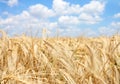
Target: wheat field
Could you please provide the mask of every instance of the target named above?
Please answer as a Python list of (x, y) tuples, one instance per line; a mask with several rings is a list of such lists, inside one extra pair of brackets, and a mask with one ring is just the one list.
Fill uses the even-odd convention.
[(0, 84), (120, 84), (120, 36), (118, 35), (114, 35), (110, 37), (101, 36), (99, 37), (94, 38), (82, 37), (71, 38), (67, 37), (62, 37), (46, 38), (46, 39), (34, 37), (29, 37), (24, 35), (13, 37), (8, 37), (6, 33), (2, 31), (0, 33), (1, 34), (0, 41)]

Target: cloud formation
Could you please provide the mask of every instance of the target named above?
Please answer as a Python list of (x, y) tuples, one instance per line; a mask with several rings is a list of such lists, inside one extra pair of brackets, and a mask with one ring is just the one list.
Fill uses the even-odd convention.
[(11, 7), (18, 4), (18, 0), (10, 0), (6, 3)]
[(18, 4), (18, 0), (0, 0), (0, 2), (6, 3), (8, 6), (12, 7)]
[(41, 4), (35, 4), (37, 5), (30, 6), (28, 11), (29, 11), (30, 14), (36, 18), (46, 18), (53, 17), (55, 15), (52, 9), (49, 9), (45, 6)]
[(114, 18), (120, 18), (120, 13), (118, 13), (114, 15)]
[(99, 31), (101, 35), (112, 35), (118, 33), (120, 33), (120, 22), (111, 22), (109, 25), (105, 26), (99, 28)]
[[(82, 6), (81, 6), (78, 4), (72, 4), (63, 0), (53, 0), (52, 8), (51, 9), (46, 6), (41, 4), (37, 4), (30, 6), (27, 10), (23, 10), (20, 14), (14, 15), (12, 15), (4, 19), (5, 18), (0, 18), (0, 23), (1, 27), (5, 30), (8, 30), (14, 33), (11, 34), (17, 34), (26, 31), (30, 28), (34, 30), (41, 30), (43, 28), (48, 28), (49, 31), (53, 32), (57, 30), (58, 28), (62, 33), (64, 32), (65, 34), (63, 35), (69, 34), (69, 33), (71, 30), (75, 32), (76, 32), (76, 29), (79, 33), (81, 31), (80, 26), (80, 24), (84, 24), (89, 25), (98, 23), (103, 20), (102, 19), (101, 15), (103, 14), (105, 7), (105, 3), (101, 2), (102, 1), (93, 0), (86, 4)], [(8, 3), (11, 7), (19, 2), (16, 0), (9, 0)], [(77, 33), (73, 33), (73, 35), (75, 34)], [(87, 32), (89, 30), (88, 28)], [(65, 33), (66, 32), (68, 33)]]

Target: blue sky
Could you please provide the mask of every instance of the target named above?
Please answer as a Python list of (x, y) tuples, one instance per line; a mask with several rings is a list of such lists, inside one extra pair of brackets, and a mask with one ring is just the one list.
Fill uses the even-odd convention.
[(28, 0), (0, 0), (0, 28), (8, 33), (8, 35), (12, 36), (17, 34), (18, 35), (24, 33), (24, 32), (28, 34), (32, 32), (34, 34), (38, 33), (39, 31), (38, 35), (41, 36), (42, 30), (42, 29), (46, 29), (48, 31), (46, 31), (49, 36), (55, 36), (57, 32), (55, 31), (58, 31), (60, 36), (77, 36), (82, 35), (91, 36), (106, 35), (110, 35), (115, 33), (119, 31), (120, 29), (120, 0)]

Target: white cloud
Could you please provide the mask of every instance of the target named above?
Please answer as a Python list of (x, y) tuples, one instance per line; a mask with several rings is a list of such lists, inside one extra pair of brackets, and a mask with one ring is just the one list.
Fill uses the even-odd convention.
[(95, 0), (94, 2), (94, 0), (89, 3), (85, 5), (81, 8), (81, 11), (87, 13), (91, 15), (101, 15), (99, 14), (103, 13), (105, 5), (105, 3), (98, 1)]
[[(67, 14), (69, 12), (67, 11), (69, 7), (69, 3), (64, 1), (65, 0), (53, 0), (53, 8), (58, 15), (61, 14)], [(65, 12), (65, 10), (66, 10), (66, 11)]]
[(112, 22), (111, 25), (113, 28), (120, 29), (120, 22)]
[(18, 0), (0, 0), (0, 2), (6, 3), (8, 6), (12, 7), (18, 4)]
[(21, 14), (13, 16), (7, 17), (9, 18), (3, 19), (1, 17), (0, 22), (1, 29), (2, 27), (5, 31), (9, 31), (10, 33), (10, 35), (19, 34), (24, 33), (22, 32), (27, 32), (32, 33), (30, 31), (34, 32), (38, 31), (41, 32), (42, 28), (47, 28), (48, 30), (52, 30), (52, 29), (57, 27), (57, 22), (51, 22), (41, 19), (43, 20), (39, 19), (41, 18), (33, 17), (29, 11), (23, 11)]
[(64, 32), (62, 32), (63, 37), (64, 36), (73, 36), (71, 37), (80, 36), (84, 36), (93, 37), (97, 36), (96, 32), (91, 29), (92, 28), (88, 28), (82, 29), (84, 28), (79, 28), (73, 27), (75, 28), (71, 27), (69, 28), (64, 29)]
[[(53, 29), (58, 28), (58, 23), (56, 22), (52, 22), (48, 24), (49, 28), (49, 29)], [(48, 27), (47, 26), (47, 28), (48, 28)]]
[(120, 18), (120, 13), (118, 13), (114, 15), (114, 18)]
[(1, 14), (4, 15), (8, 15), (10, 14), (6, 11), (5, 11)]
[(11, 7), (18, 4), (18, 0), (8, 0), (7, 4)]
[(99, 30), (100, 35), (105, 35), (110, 36), (116, 33), (117, 32), (116, 29), (109, 27), (105, 27), (107, 26), (103, 27), (100, 27)]
[(79, 23), (79, 21), (78, 17), (72, 16), (61, 16), (60, 18), (59, 16), (58, 22), (62, 24), (69, 25), (74, 25)]
[(70, 16), (74, 15), (78, 16), (76, 17), (79, 18), (82, 23), (93, 24), (94, 24), (101, 21), (103, 19), (99, 16), (104, 12), (105, 4), (105, 3), (98, 1), (94, 0), (96, 1), (91, 1), (91, 2), (86, 4), (82, 6), (81, 6), (77, 4), (71, 4), (63, 0), (53, 0), (53, 10), (55, 10), (55, 13), (60, 16), (60, 17), (64, 15), (65, 16), (66, 14), (66, 16), (70, 15)]
[(97, 15), (95, 16), (90, 15), (86, 13), (81, 13), (83, 14), (80, 14), (79, 18), (81, 22), (89, 24), (94, 24), (100, 22), (102, 20), (99, 15), (98, 17)]
[(66, 14), (80, 14), (84, 12), (85, 13), (86, 13), (94, 15), (101, 15), (99, 14), (103, 13), (105, 5), (105, 3), (98, 1), (95, 0), (94, 2), (94, 0), (89, 3), (85, 4), (86, 5), (81, 6), (77, 4), (70, 4), (70, 3), (63, 0), (53, 0), (53, 8), (56, 12), (58, 14), (63, 14), (61, 15)]
[(81, 9), (80, 5), (76, 4), (70, 4), (70, 3), (63, 0), (53, 0), (53, 4), (52, 7), (56, 14), (57, 15), (61, 16), (62, 15), (66, 15), (75, 14), (79, 14), (81, 10), (79, 9)]
[(46, 18), (54, 16), (54, 14), (53, 10), (49, 9), (45, 6), (41, 4), (35, 4), (37, 5), (30, 6), (29, 9), (30, 14), (34, 16), (34, 17), (41, 18)]
[[(46, 5), (38, 4), (30, 6), (27, 10), (23, 10), (20, 14), (8, 16), (6, 19), (1, 18), (0, 21), (0, 26), (6, 30), (13, 32), (12, 34), (18, 34), (22, 32), (27, 31), (31, 28), (33, 31), (34, 32), (36, 30), (40, 30), (40, 32), (42, 28), (46, 28), (50, 31), (55, 32), (56, 28), (57, 28), (63, 33), (64, 31), (64, 35), (68, 34), (69, 35), (72, 31), (72, 34), (79, 34), (80, 30), (81, 31), (78, 26), (79, 25), (84, 23), (85, 24), (95, 24), (101, 21), (102, 20), (101, 15), (103, 13), (105, 4), (101, 2), (97, 1), (89, 1), (91, 2), (86, 4), (82, 6), (81, 6), (77, 4), (72, 4), (63, 0), (53, 0), (52, 8), (51, 9), (45, 6)], [(17, 4), (19, 2), (16, 0), (10, 0), (8, 1), (12, 1)], [(13, 5), (12, 2), (8, 2), (12, 4), (11, 6)], [(83, 28), (82, 32), (84, 30)], [(86, 30), (84, 31), (89, 31), (87, 30)], [(50, 20), (52, 19), (53, 21)]]
[(102, 35), (112, 35), (116, 33), (120, 33), (120, 22), (113, 22), (109, 24), (109, 25), (102, 27), (99, 28), (99, 33)]

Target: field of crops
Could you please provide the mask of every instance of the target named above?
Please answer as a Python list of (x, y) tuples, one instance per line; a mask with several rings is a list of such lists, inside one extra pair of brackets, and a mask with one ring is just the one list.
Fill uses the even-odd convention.
[(3, 32), (1, 32), (0, 43), (0, 84), (120, 84), (120, 37), (119, 35), (115, 35), (110, 37), (105, 37), (89, 38), (85, 37), (67, 38), (64, 37), (50, 38), (43, 39), (43, 38), (28, 37), (24, 35), (13, 37), (9, 37)]

